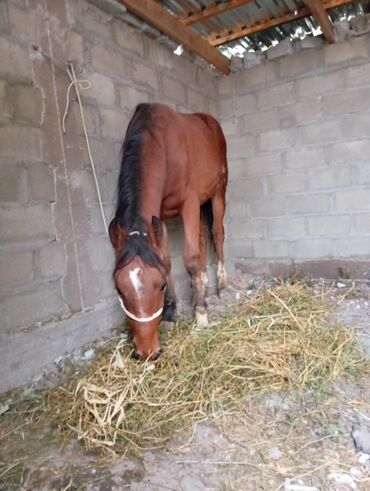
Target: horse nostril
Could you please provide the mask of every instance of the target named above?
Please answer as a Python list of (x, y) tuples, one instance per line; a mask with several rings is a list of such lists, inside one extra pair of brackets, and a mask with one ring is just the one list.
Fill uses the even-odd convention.
[(133, 359), (142, 361), (143, 359), (143, 357), (136, 351), (135, 351), (132, 353), (132, 357)]
[(151, 358), (152, 361), (153, 359), (153, 361), (158, 359), (160, 356), (162, 352), (162, 350), (159, 350), (159, 351), (153, 354)]

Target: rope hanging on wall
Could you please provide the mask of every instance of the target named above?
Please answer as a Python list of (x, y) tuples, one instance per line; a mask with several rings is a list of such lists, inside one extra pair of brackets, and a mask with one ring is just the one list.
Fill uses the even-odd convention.
[(75, 72), (74, 67), (72, 62), (67, 62), (67, 73), (70, 80), (70, 83), (67, 90), (66, 99), (66, 106), (62, 121), (62, 128), (64, 133), (66, 133), (66, 128), (65, 123), (68, 115), (70, 103), (70, 92), (73, 86), (75, 90), (79, 106), (80, 112), (89, 158), (93, 173), (101, 213), (106, 233), (109, 237), (107, 223), (104, 212), (99, 185), (96, 173), (94, 161), (92, 156), (90, 144), (87, 132), (82, 102), (80, 96), (79, 89), (86, 90), (92, 87), (91, 81), (84, 79), (77, 79)]

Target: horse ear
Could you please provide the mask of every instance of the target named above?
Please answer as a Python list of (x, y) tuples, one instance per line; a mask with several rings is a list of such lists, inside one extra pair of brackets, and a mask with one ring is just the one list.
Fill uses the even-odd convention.
[(124, 231), (117, 222), (114, 218), (110, 223), (108, 231), (110, 240), (117, 256), (119, 253), (122, 247), (125, 237), (125, 233)]
[(158, 246), (160, 246), (162, 242), (163, 236), (163, 229), (161, 221), (158, 217), (154, 216), (152, 216), (152, 226), (154, 234), (155, 239)]

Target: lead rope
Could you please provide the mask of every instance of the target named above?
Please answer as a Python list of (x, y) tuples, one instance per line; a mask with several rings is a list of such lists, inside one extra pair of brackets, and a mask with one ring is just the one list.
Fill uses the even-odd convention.
[[(66, 131), (65, 123), (68, 115), (70, 103), (70, 92), (73, 86), (75, 89), (80, 111), (89, 158), (92, 169), (101, 213), (106, 233), (109, 238), (108, 228), (104, 212), (99, 185), (96, 173), (94, 161), (92, 155), (88, 136), (86, 126), (83, 108), (81, 99), (79, 89), (86, 90), (92, 87), (91, 81), (84, 79), (77, 79), (75, 72), (74, 67), (72, 62), (67, 62), (67, 73), (70, 79), (70, 83), (67, 90), (65, 111), (62, 120), (62, 128), (65, 135)], [(160, 316), (163, 310), (163, 307), (161, 308), (151, 316), (147, 317), (138, 317), (125, 308), (123, 301), (119, 295), (117, 295), (121, 306), (125, 314), (130, 318), (138, 322), (149, 322)], [(128, 235), (133, 235), (140, 234), (140, 231), (133, 231)], [(146, 237), (146, 232), (142, 234)]]
[(77, 79), (74, 68), (73, 63), (69, 62), (67, 64), (67, 71), (70, 81), (67, 91), (67, 95), (66, 106), (62, 121), (63, 132), (66, 133), (65, 122), (69, 111), (70, 99), (70, 90), (74, 87), (76, 93), (80, 111), (88, 153), (93, 174), (101, 213), (106, 233), (109, 238), (108, 228), (104, 212), (99, 185), (96, 173), (95, 166), (91, 151), (90, 144), (87, 132), (86, 125), (82, 103), (79, 91), (79, 88), (83, 90), (89, 89), (92, 85), (90, 81), (85, 79)]

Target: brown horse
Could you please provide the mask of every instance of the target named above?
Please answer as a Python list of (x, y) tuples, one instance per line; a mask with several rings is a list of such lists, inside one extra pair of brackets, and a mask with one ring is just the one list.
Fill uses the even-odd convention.
[(217, 269), (218, 289), (225, 288), (226, 279), (223, 248), (224, 236), (223, 220), (225, 208), (225, 195), (228, 175), (225, 139), (219, 124), (212, 116), (204, 114), (181, 114), (164, 105), (156, 104), (139, 104), (128, 126), (122, 150), (122, 160), (118, 183), (118, 198), (115, 216), (109, 227), (109, 234), (116, 256), (114, 279), (122, 307), (128, 318), (136, 351), (136, 357), (142, 359), (156, 359), (160, 353), (158, 330), (160, 319), (173, 320), (176, 303), (174, 288), (170, 273), (171, 265), (166, 228), (164, 220), (181, 215), (185, 234), (184, 263), (191, 280), (197, 325), (201, 327), (208, 324), (205, 298), (207, 283), (207, 226), (211, 233), (218, 261)]

